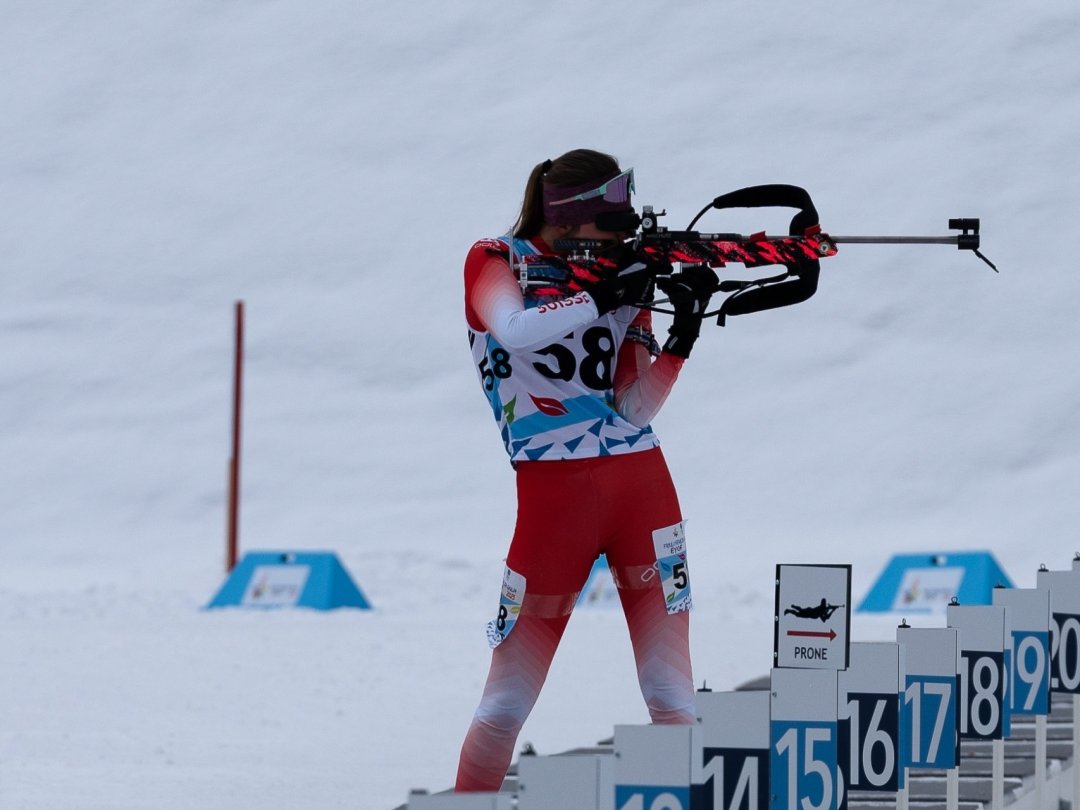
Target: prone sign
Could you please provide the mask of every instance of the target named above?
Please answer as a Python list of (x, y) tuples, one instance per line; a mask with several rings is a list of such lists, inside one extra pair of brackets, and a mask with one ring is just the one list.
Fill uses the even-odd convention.
[(801, 565), (781, 564), (776, 566), (776, 595), (774, 621), (774, 666), (779, 667), (840, 670), (848, 667), (849, 647), (851, 565)]

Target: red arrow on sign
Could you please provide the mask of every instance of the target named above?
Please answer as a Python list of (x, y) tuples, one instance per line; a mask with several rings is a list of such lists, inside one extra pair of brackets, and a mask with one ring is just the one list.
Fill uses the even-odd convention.
[(831, 641), (835, 639), (837, 634), (834, 630), (831, 629), (827, 632), (819, 631), (807, 631), (787, 630), (787, 636), (815, 637), (820, 638), (827, 638)]

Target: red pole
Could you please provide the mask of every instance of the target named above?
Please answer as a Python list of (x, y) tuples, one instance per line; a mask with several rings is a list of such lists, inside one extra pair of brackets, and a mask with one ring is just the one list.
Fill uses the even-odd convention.
[(237, 301), (235, 307), (235, 342), (232, 421), (232, 453), (229, 466), (227, 550), (226, 549), (226, 571), (230, 572), (236, 565), (238, 553), (239, 497), (241, 441), (242, 395), (244, 324), (244, 308), (243, 301)]

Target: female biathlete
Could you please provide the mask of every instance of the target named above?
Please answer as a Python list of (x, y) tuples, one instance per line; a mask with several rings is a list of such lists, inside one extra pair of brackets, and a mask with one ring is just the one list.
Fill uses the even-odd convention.
[[(461, 750), (456, 791), (498, 791), (510, 763), (518, 734), (537, 698), (569, 616), (599, 554), (606, 554), (629, 628), (641, 690), (653, 723), (690, 724), (696, 720), (688, 638), (690, 595), (682, 517), (676, 493), (650, 422), (666, 399), (699, 334), (701, 318), (718, 278), (708, 267), (689, 268), (671, 278), (669, 269), (638, 257), (622, 243), (629, 234), (599, 230), (597, 214), (632, 211), (633, 170), (622, 171), (614, 157), (590, 150), (575, 150), (536, 166), (528, 179), (521, 214), (510, 235), (475, 243), (465, 262), (465, 306), (474, 363), (516, 474), (518, 507), (516, 527), (508, 553), (498, 613), (487, 628), (493, 654), (485, 689)], [(610, 240), (612, 247), (609, 271), (597, 276), (577, 277), (553, 250), (556, 240), (567, 238)], [(670, 297), (676, 313), (662, 351), (651, 333), (651, 312), (635, 306), (650, 298), (655, 284)]]

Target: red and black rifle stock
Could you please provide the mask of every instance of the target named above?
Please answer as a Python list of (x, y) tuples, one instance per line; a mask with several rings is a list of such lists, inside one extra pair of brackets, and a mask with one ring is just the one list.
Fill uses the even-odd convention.
[[(997, 268), (980, 252), (979, 220), (970, 218), (949, 219), (949, 228), (962, 233), (944, 236), (833, 236), (822, 231), (815, 206), (806, 190), (795, 186), (774, 184), (744, 188), (715, 198), (691, 222), (687, 230), (672, 231), (657, 224), (665, 212), (655, 213), (651, 206), (644, 206), (641, 216), (632, 211), (597, 216), (596, 224), (603, 230), (636, 232), (630, 244), (638, 251), (666, 264), (704, 264), (717, 269), (733, 262), (749, 268), (777, 265), (784, 266), (784, 273), (754, 280), (721, 280), (716, 292), (729, 293), (719, 308), (704, 314), (703, 318), (717, 315), (717, 323), (723, 325), (727, 316), (744, 314), (795, 304), (806, 300), (816, 292), (821, 259), (836, 255), (839, 244), (951, 244), (962, 250), (970, 250), (997, 272)], [(767, 236), (764, 232), (747, 235), (732, 233), (708, 233), (691, 230), (698, 220), (711, 209), (786, 207), (798, 209), (785, 236)], [(589, 273), (602, 273), (601, 264), (590, 252), (603, 249), (605, 242), (589, 240), (560, 240), (555, 248), (573, 251), (566, 261)], [(653, 308), (666, 301), (653, 301), (649, 306)]]

